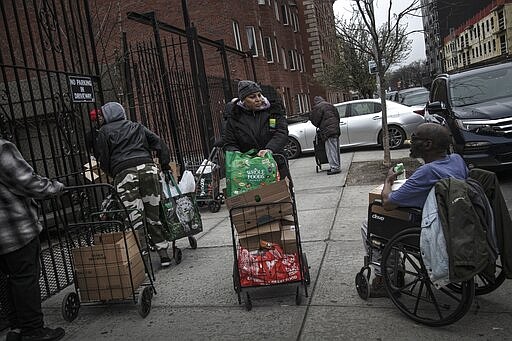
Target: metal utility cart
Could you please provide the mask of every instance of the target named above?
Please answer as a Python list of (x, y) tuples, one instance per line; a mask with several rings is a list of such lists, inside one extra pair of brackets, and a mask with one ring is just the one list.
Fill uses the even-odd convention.
[(212, 161), (219, 151), (219, 147), (214, 147), (210, 153), (207, 160), (203, 161), (203, 164), (187, 164), (186, 169), (192, 171), (196, 179), (196, 186), (195, 199), (199, 207), (206, 205), (213, 214), (219, 211), (224, 200), (224, 196), (220, 189), (220, 167)]
[(146, 238), (146, 227), (144, 222), (142, 230), (134, 230), (129, 215), (129, 211), (123, 204), (113, 186), (103, 183), (66, 187), (66, 193), (59, 199), (63, 201), (74, 202), (78, 196), (85, 202), (92, 202), (91, 198), (99, 196), (105, 198), (102, 202), (102, 207), (83, 207), (81, 212), (86, 212), (78, 222), (67, 222), (65, 233), (67, 248), (67, 255), (71, 260), (75, 290), (66, 294), (62, 303), (62, 315), (65, 320), (71, 322), (77, 317), (81, 305), (120, 303), (136, 303), (139, 315), (144, 318), (148, 315), (151, 309), (151, 300), (156, 291), (153, 284), (154, 275)]
[[(252, 300), (248, 289), (253, 289), (281, 285), (295, 285), (295, 303), (300, 306), (303, 296), (309, 297), (307, 287), (310, 283), (310, 273), (306, 255), (302, 249), (295, 197), (292, 182), (284, 180), (272, 184), (267, 184), (264, 191), (255, 190), (227, 199), (230, 210), (234, 261), (233, 268), (233, 285), (240, 305), (243, 299), (246, 310), (252, 310)], [(233, 201), (238, 201), (241, 197), (247, 204), (233, 205)], [(276, 201), (270, 203), (267, 199)]]

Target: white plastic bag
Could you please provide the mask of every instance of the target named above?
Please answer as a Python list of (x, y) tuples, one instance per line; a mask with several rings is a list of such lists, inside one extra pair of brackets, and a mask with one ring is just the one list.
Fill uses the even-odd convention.
[(188, 171), (185, 171), (178, 185), (179, 188), (182, 194), (195, 192), (195, 190), (196, 186), (194, 177), (192, 173), (193, 172), (186, 170)]

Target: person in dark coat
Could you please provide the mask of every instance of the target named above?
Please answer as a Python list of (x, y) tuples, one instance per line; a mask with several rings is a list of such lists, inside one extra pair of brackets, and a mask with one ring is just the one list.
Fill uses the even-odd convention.
[(315, 96), (313, 108), (311, 112), (310, 119), (313, 125), (317, 127), (319, 131), (318, 133), (321, 140), (324, 141), (326, 153), (330, 168), (327, 174), (330, 175), (336, 174), (341, 172), (341, 167), (339, 145), (339, 138), (341, 134), (340, 127), (340, 118), (337, 109), (320, 96)]
[[(258, 149), (258, 156), (263, 157), (267, 152), (284, 155), (284, 148), (288, 141), (288, 125), (282, 107), (280, 103), (271, 103), (262, 95), (260, 86), (255, 82), (248, 80), (241, 80), (238, 84), (238, 95), (239, 100), (234, 103), (231, 114), (226, 124), (224, 136), (224, 149), (227, 151), (235, 151), (246, 152), (252, 149)], [(284, 157), (274, 157), (277, 163), (281, 179), (286, 177), (290, 178), (290, 174)]]

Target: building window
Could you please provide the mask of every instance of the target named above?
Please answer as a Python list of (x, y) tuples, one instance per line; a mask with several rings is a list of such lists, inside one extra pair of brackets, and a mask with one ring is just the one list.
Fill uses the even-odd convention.
[(243, 49), (240, 36), (239, 25), (237, 21), (233, 21), (232, 23), (233, 31), (235, 42), (235, 47), (239, 50), (243, 50)]
[(494, 17), (491, 17), (490, 21), (491, 23), (491, 29), (494, 30)]
[(281, 48), (281, 55), (283, 63), (283, 67), (286, 71), (287, 67), (287, 58), (286, 53), (284, 48)]
[(263, 42), (263, 50), (266, 57), (268, 63), (273, 63), (274, 61), (272, 45), (271, 38), (269, 37), (264, 37)]
[(289, 50), (288, 52), (288, 56), (289, 60), (290, 70), (292, 71), (296, 70), (296, 67), (294, 54), (294, 50)]
[(258, 56), (258, 52), (256, 40), (255, 31), (253, 26), (247, 26), (246, 29), (248, 45), (249, 50), (252, 52), (253, 57), (257, 57)]
[(494, 38), (492, 41), (493, 51), (496, 51), (496, 41)]
[(277, 39), (274, 32), (274, 42), (276, 54), (276, 60), (279, 64), (280, 61), (279, 50)]
[(279, 8), (278, 1), (276, 0), (274, 2), (274, 10), (275, 16), (277, 21), (279, 21), (280, 18), (279, 13)]
[(294, 10), (291, 14), (292, 24), (295, 33), (299, 31), (299, 27), (298, 16), (296, 12)]
[(283, 4), (282, 6), (281, 4), (281, 8), (282, 22), (284, 26), (289, 25), (289, 10), (287, 5)]
[(259, 29), (259, 36), (260, 42), (260, 46), (262, 46), (262, 55), (265, 56), (265, 52), (263, 42), (263, 38), (262, 38), (263, 36), (261, 26)]

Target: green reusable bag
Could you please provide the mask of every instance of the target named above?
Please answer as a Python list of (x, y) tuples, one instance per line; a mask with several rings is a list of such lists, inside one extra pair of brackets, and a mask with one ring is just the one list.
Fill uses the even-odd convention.
[(202, 226), (202, 222), (198, 206), (195, 200), (195, 193), (181, 193), (178, 186), (175, 181), (171, 173), (169, 177), (173, 186), (177, 189), (178, 195), (173, 197), (170, 194), (169, 184), (165, 181), (165, 185), (169, 194), (169, 198), (163, 198), (160, 203), (160, 219), (164, 227), (164, 232), (166, 236), (166, 239), (172, 241), (197, 234), (203, 230)]
[(277, 181), (277, 165), (271, 153), (266, 153), (264, 157), (258, 157), (255, 148), (245, 153), (235, 151), (226, 151), (225, 159), (226, 171), (226, 193), (227, 197), (235, 196), (240, 194), (257, 188), (264, 184), (269, 184)]

